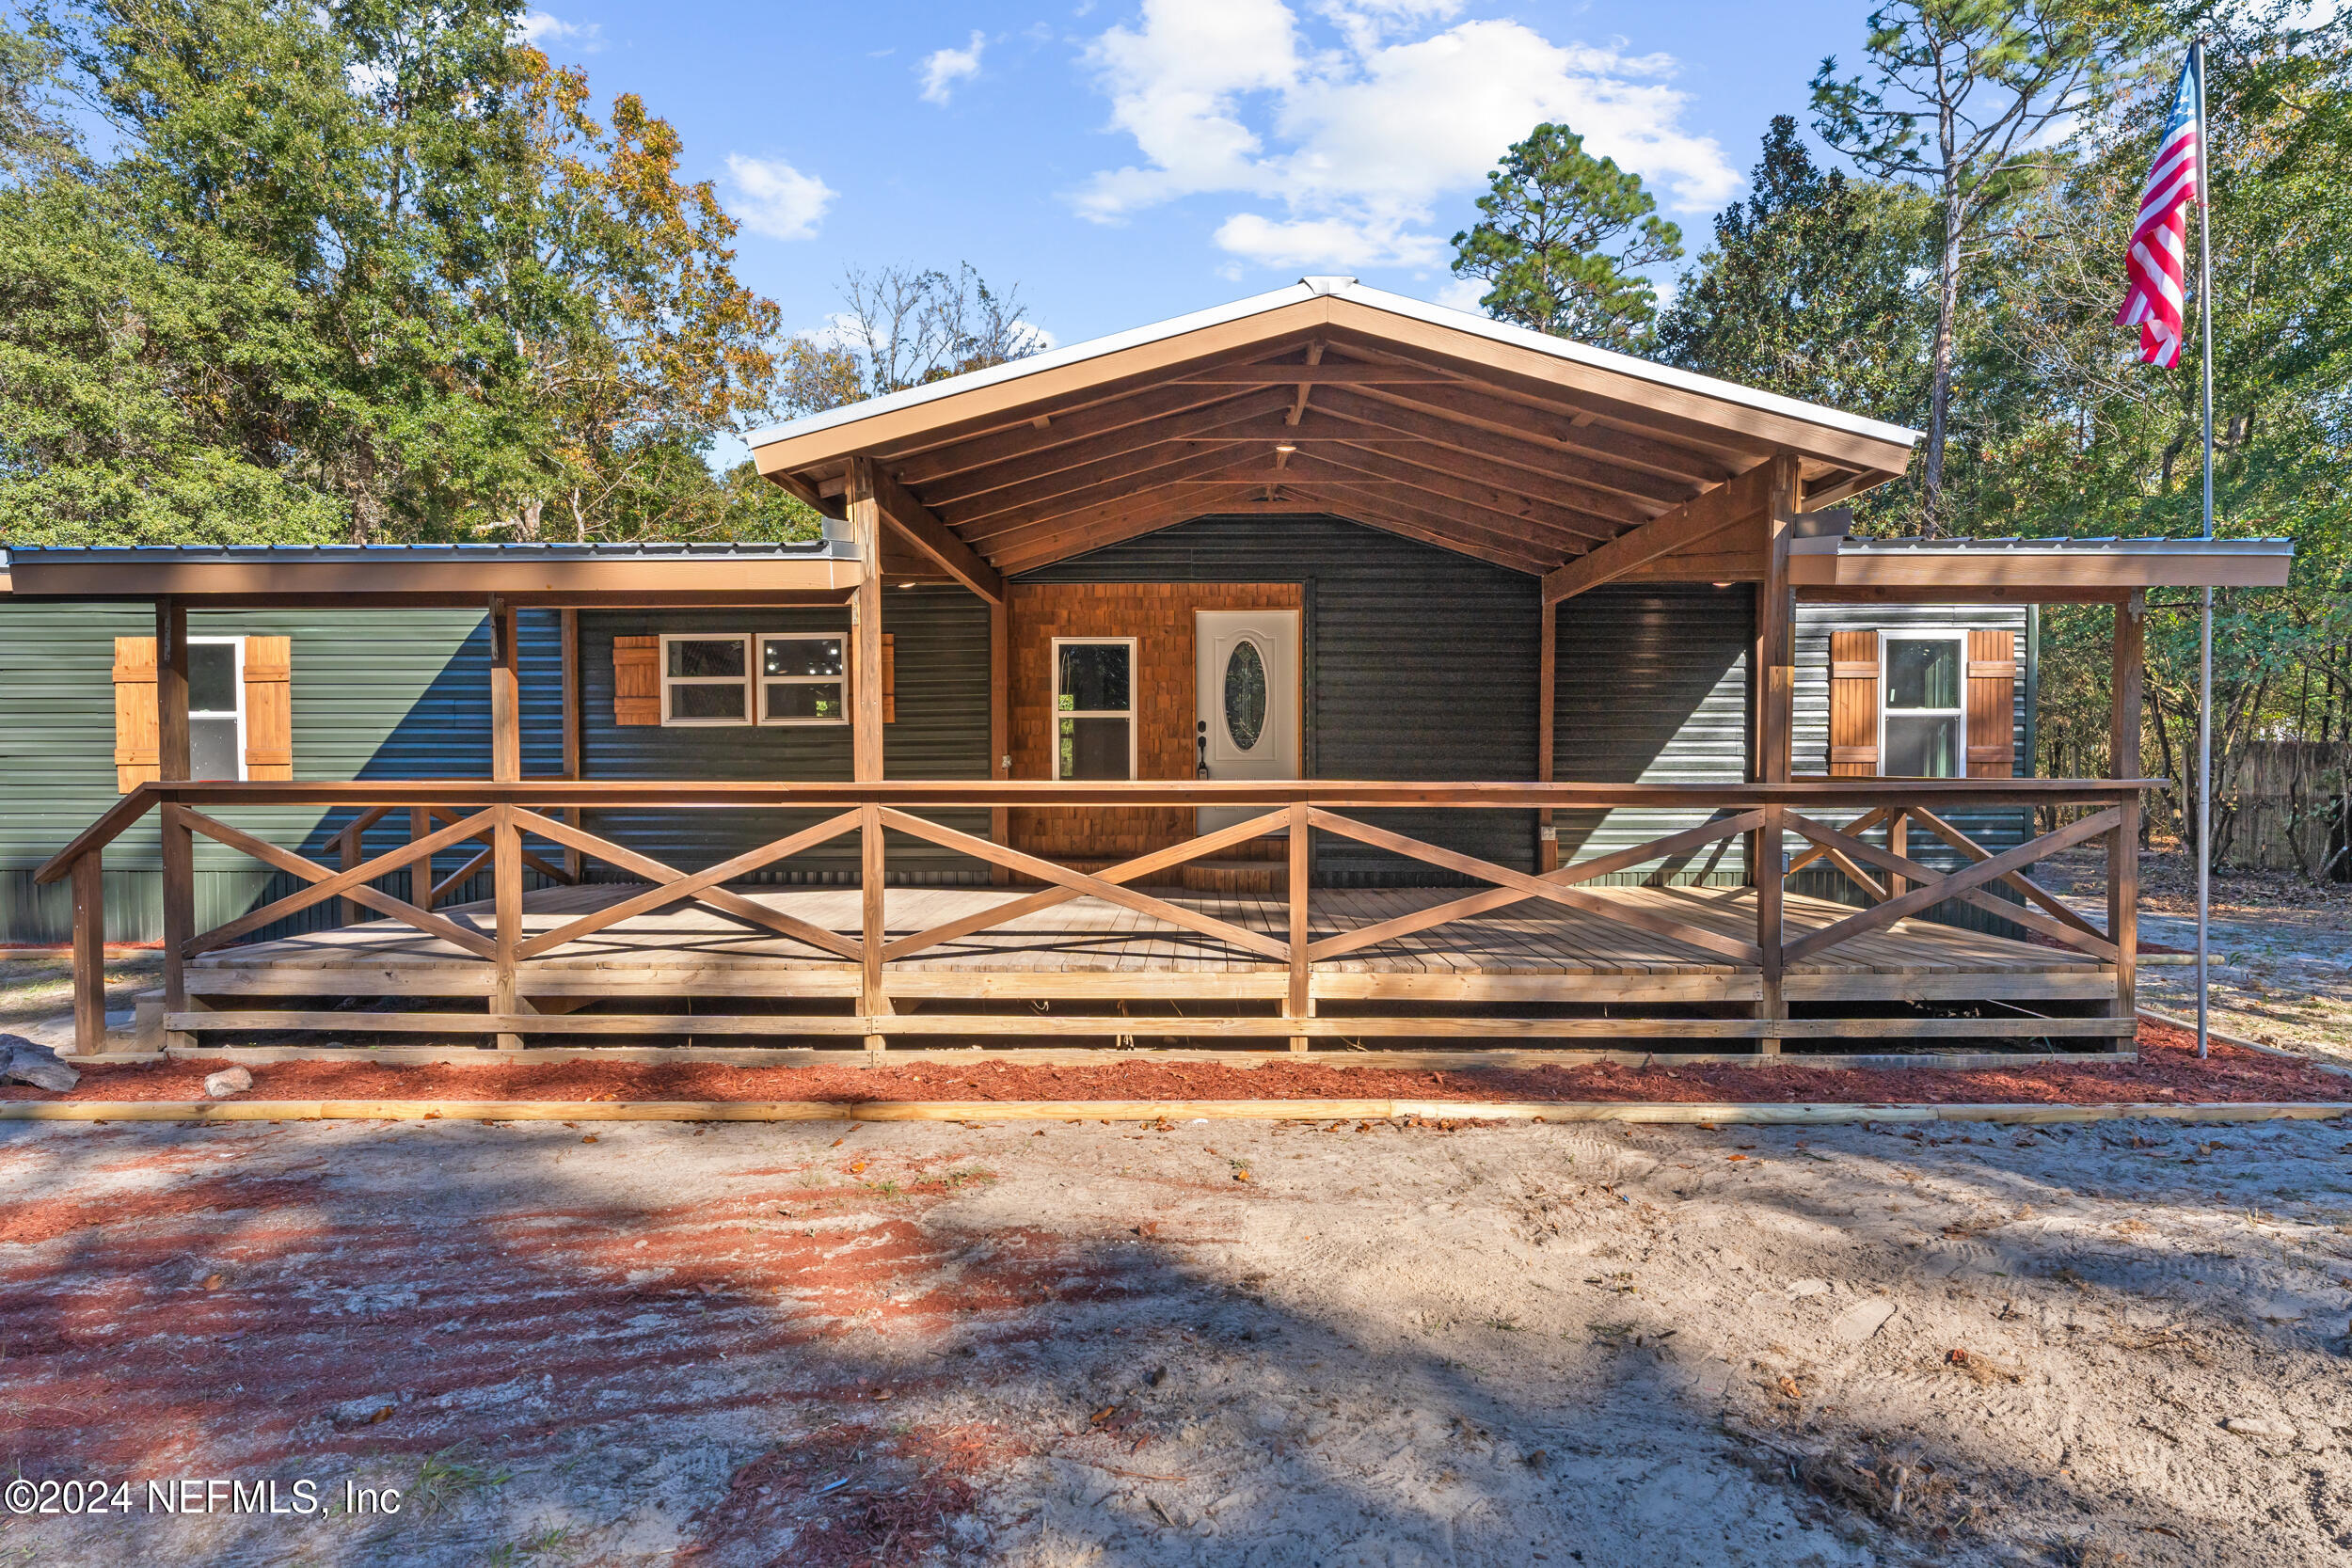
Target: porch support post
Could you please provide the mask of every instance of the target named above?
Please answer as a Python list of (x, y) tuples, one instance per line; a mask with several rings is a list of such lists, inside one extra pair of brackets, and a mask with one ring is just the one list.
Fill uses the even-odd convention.
[[(1771, 804), (1762, 808), (1764, 824), (1753, 838), (1759, 851), (1755, 877), (1757, 898), (1757, 945), (1760, 951), (1761, 994), (1755, 1010), (1758, 1020), (1780, 1020), (1788, 1017), (1783, 989), (1783, 904), (1784, 878), (1783, 826), (1785, 807)], [(1781, 1037), (1765, 1037), (1758, 1039), (1759, 1053), (1775, 1056), (1781, 1053)]]
[[(489, 1004), (490, 1012), (509, 1015), (518, 1012), (516, 950), (522, 940), (523, 886), (520, 835), (510, 805), (496, 806), (492, 832), (494, 905), (496, 927), (494, 957), (494, 988)], [(496, 1033), (496, 1046), (501, 1050), (520, 1050), (525, 1042), (517, 1033)]]
[[(989, 777), (1001, 781), (1011, 778), (1009, 719), (1009, 607), (1007, 599), (989, 600), (990, 628), (989, 680), (990, 743)], [(1000, 805), (991, 809), (990, 838), (1000, 847), (1009, 847), (1009, 809)], [(990, 871), (992, 883), (1007, 886), (1010, 880), (1009, 868), (992, 864)]]
[[(156, 600), (156, 656), (159, 781), (188, 781), (192, 772), (189, 716), (189, 657), (185, 601), (167, 595)], [(187, 1011), (183, 947), (194, 936), (193, 834), (184, 822), (184, 807), (167, 802), (160, 811), (165, 1011)], [(183, 1036), (175, 1043), (193, 1043)]]
[[(1536, 727), (1536, 780), (1548, 784), (1555, 781), (1556, 678), (1558, 604), (1545, 600), (1540, 605)], [(1545, 808), (1537, 813), (1537, 871), (1542, 874), (1556, 870), (1561, 863), (1553, 812)]]
[[(881, 781), (884, 775), (883, 731), (882, 516), (872, 459), (859, 454), (850, 459), (846, 508), (860, 558), (860, 580), (851, 600), (853, 777), (859, 783)], [(869, 1019), (890, 1011), (882, 985), (882, 948), (886, 940), (885, 852), (879, 803), (867, 801), (861, 808), (862, 977), (860, 1009)], [(867, 1034), (863, 1041), (872, 1063), (888, 1042), (881, 1034)]]
[(858, 782), (879, 781), (883, 777), (882, 619), (882, 515), (875, 493), (872, 459), (861, 455), (850, 458), (848, 491), (848, 514), (860, 559), (860, 580), (851, 599), (853, 777)]
[[(1766, 525), (1766, 572), (1756, 590), (1755, 641), (1756, 777), (1765, 784), (1787, 784), (1791, 780), (1794, 671), (1794, 595), (1789, 578), (1790, 545), (1801, 499), (1800, 464), (1793, 454), (1783, 452), (1772, 458)], [(1761, 990), (1755, 1016), (1765, 1022), (1788, 1016), (1783, 991), (1782, 914), (1786, 860), (1783, 848), (1783, 809), (1768, 805), (1763, 826), (1753, 838), (1756, 860), (1751, 875), (1756, 891)], [(1761, 1054), (1778, 1055), (1782, 1039), (1766, 1036), (1757, 1042)]]
[[(2140, 776), (2141, 709), (2144, 683), (2144, 593), (2136, 592), (2114, 607), (2111, 693), (2110, 776), (2121, 780)], [(2122, 822), (2109, 837), (2107, 878), (2107, 932), (2118, 947), (2117, 982), (2112, 1016), (2122, 1020), (2137, 1018), (2137, 847), (2141, 804), (2137, 797), (2123, 806)], [(2118, 1039), (2119, 1048), (2137, 1044), (2128, 1036)]]
[(77, 858), (72, 869), (72, 998), (74, 1050), (80, 1055), (102, 1053), (105, 1044), (103, 871), (102, 850), (93, 849)]
[[(869, 1020), (890, 1011), (882, 980), (883, 948), (886, 942), (884, 832), (879, 804), (869, 801), (860, 807), (861, 882), (861, 1010)], [(863, 1040), (869, 1065), (878, 1063), (888, 1039), (879, 1033), (868, 1033)]]
[(1755, 667), (1756, 683), (1757, 745), (1756, 773), (1761, 783), (1789, 783), (1792, 768), (1794, 594), (1789, 578), (1789, 556), (1795, 518), (1801, 501), (1798, 459), (1784, 452), (1771, 460), (1773, 469), (1767, 523), (1766, 577), (1757, 587)]
[[(583, 778), (583, 736), (579, 659), (579, 611), (574, 608), (559, 610), (559, 636), (561, 644), (562, 750), (563, 776), (576, 782)], [(582, 852), (576, 847), (565, 847), (564, 863), (567, 875), (577, 883), (584, 871)], [(564, 808), (561, 817), (575, 829), (582, 826), (582, 809), (575, 806)]]
[(519, 695), (519, 668), (515, 607), (503, 597), (494, 596), (489, 600), (488, 618), (491, 641), (489, 677), (490, 756), (491, 778), (495, 782), (518, 782), (521, 777)]
[[(1289, 972), (1285, 1016), (1295, 1021), (1313, 1016), (1309, 949), (1309, 885), (1311, 863), (1309, 809), (1303, 802), (1294, 802), (1288, 809), (1287, 878), (1288, 951)], [(1311, 1045), (1310, 1037), (1293, 1036), (1289, 1042), (1292, 1052), (1305, 1052)]]

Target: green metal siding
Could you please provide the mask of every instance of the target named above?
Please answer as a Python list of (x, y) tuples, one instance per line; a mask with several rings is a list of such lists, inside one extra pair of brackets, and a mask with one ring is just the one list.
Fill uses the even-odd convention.
[[(846, 781), (853, 775), (849, 726), (616, 726), (613, 722), (613, 639), (624, 635), (849, 631), (847, 608), (743, 611), (585, 611), (580, 615), (583, 773), (592, 780), (723, 779)], [(989, 620), (987, 603), (960, 588), (893, 590), (883, 597), (883, 627), (895, 640), (897, 718), (883, 728), (886, 778), (984, 779), (988, 776)], [(828, 814), (805, 812), (647, 813), (592, 813), (589, 827), (686, 870), (708, 864), (810, 825)], [(888, 850), (891, 879), (915, 882), (986, 881), (986, 866), (970, 858), (892, 833)], [(853, 881), (858, 868), (857, 839), (850, 834), (747, 879), (796, 883)], [(939, 814), (942, 825), (986, 837), (990, 814), (984, 809)]]

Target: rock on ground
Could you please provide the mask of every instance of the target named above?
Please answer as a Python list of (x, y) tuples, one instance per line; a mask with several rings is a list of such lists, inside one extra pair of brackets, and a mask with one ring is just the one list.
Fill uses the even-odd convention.
[(60, 1060), (55, 1051), (16, 1035), (0, 1036), (0, 1057), (6, 1060), (0, 1068), (0, 1081), (24, 1084), (51, 1092), (68, 1092), (79, 1085), (80, 1072)]
[(204, 1091), (208, 1098), (218, 1099), (226, 1098), (249, 1090), (253, 1085), (253, 1079), (249, 1070), (242, 1065), (233, 1065), (205, 1076), (203, 1083)]

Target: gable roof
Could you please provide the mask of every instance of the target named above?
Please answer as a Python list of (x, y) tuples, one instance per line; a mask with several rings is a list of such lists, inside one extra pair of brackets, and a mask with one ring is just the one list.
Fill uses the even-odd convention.
[(1889, 479), (1905, 466), (1917, 434), (1898, 426), (1699, 375), (1332, 277), (1314, 277), (1282, 290), (810, 416), (751, 437), (759, 470), (833, 515), (842, 515), (850, 459), (870, 458), (882, 480), (997, 572), (1019, 571), (1192, 515), (1242, 509), (1338, 514), (1537, 573), (1678, 507), (1783, 451), (1799, 457), (1809, 503), (1819, 505)]

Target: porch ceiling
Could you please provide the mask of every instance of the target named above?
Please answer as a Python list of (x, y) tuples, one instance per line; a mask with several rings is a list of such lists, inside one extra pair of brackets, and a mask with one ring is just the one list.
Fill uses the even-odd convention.
[(1783, 451), (1799, 457), (1807, 504), (1820, 505), (1889, 479), (1907, 463), (1914, 433), (1366, 289), (1347, 279), (1313, 279), (1256, 300), (831, 411), (753, 438), (759, 470), (832, 516), (844, 515), (853, 459), (870, 460), (883, 515), (935, 570), (982, 584), (1207, 513), (1334, 514), (1534, 575), (1546, 573), (1704, 496)]

